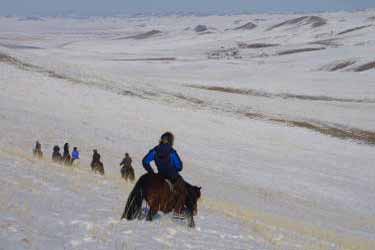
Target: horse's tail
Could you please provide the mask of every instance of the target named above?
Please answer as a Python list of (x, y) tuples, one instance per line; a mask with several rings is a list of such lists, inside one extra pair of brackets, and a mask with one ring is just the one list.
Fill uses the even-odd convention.
[(142, 203), (145, 197), (144, 196), (144, 191), (143, 187), (146, 175), (143, 175), (137, 182), (134, 187), (129, 196), (122, 216), (121, 219), (123, 219), (132, 220), (138, 217), (142, 210)]

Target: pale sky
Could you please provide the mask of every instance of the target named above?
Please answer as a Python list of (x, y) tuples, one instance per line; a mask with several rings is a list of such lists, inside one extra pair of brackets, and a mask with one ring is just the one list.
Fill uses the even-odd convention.
[(375, 8), (375, 0), (0, 0), (0, 15), (14, 14), (19, 15), (46, 14), (57, 14), (63, 12), (71, 11), (76, 13), (88, 15), (102, 15), (114, 13), (119, 13), (130, 14), (142, 12), (184, 11), (198, 11), (203, 13), (210, 12), (218, 12), (222, 13), (246, 11), (253, 12), (258, 12), (313, 11), (357, 10), (355, 9)]

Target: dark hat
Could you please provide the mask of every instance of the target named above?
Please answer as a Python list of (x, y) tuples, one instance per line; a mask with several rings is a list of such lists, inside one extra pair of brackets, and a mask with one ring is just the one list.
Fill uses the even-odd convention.
[(174, 135), (170, 132), (166, 132), (163, 134), (162, 135), (160, 139), (160, 143), (163, 144), (168, 144), (173, 145), (174, 141)]

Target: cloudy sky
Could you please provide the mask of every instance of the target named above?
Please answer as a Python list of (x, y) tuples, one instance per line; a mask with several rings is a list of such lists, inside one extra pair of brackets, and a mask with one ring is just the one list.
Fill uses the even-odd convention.
[(367, 8), (375, 8), (375, 0), (0, 0), (0, 15), (15, 14), (21, 15), (44, 14), (55, 14), (70, 11), (83, 14), (93, 14), (128, 13), (151, 12), (174, 11), (226, 12), (230, 12), (249, 11), (253, 12), (286, 11), (321, 11), (344, 10), (351, 10)]

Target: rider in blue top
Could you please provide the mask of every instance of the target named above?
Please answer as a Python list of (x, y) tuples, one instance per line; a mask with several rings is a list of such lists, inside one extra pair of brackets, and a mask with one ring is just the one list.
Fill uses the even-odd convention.
[(175, 183), (179, 177), (179, 173), (183, 168), (183, 164), (178, 154), (173, 148), (174, 137), (171, 132), (165, 132), (161, 137), (159, 144), (151, 150), (149, 152), (143, 159), (142, 164), (146, 171), (150, 173), (154, 173), (154, 172), (150, 164), (153, 160), (157, 167), (159, 173), (165, 178), (169, 180), (173, 183)]
[(74, 160), (78, 160), (80, 158), (79, 151), (78, 152), (77, 147), (74, 147), (72, 153), (71, 152), (72, 159), (72, 163)]

